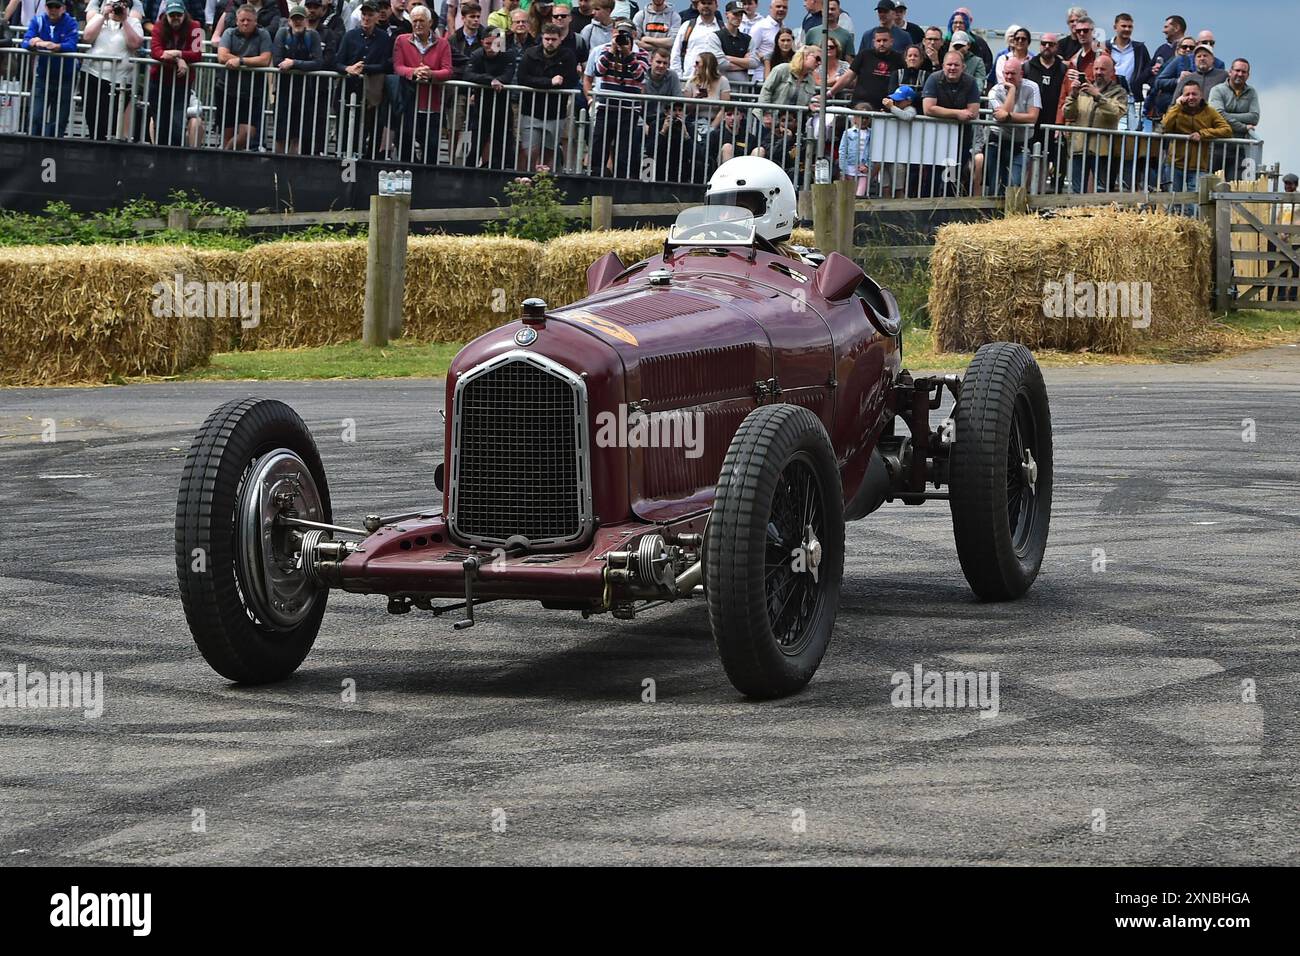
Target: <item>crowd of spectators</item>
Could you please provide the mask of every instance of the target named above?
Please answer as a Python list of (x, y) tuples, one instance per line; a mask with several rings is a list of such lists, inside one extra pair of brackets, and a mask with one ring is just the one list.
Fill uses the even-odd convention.
[[(808, 142), (829, 142), (824, 157), (863, 194), (928, 195), (938, 191), (996, 192), (1025, 183), (1027, 152), (1036, 144), (1071, 189), (1194, 188), (1196, 177), (1215, 163), (1238, 164), (1210, 141), (1253, 136), (1261, 112), (1246, 58), (1220, 59), (1211, 29), (1192, 34), (1183, 16), (1167, 16), (1154, 49), (1135, 37), (1135, 20), (1125, 12), (1112, 17), (1108, 36), (1081, 6), (1067, 9), (1065, 30), (1039, 33), (1013, 23), (992, 46), (976, 32), (970, 8), (956, 8), (936, 27), (912, 23), (905, 2), (878, 0), (876, 25), (855, 25), (837, 0), (800, 0), (804, 9), (792, 13), (789, 0), (730, 0), (694, 0), (680, 10), (661, 0), (394, 0), (134, 0), (0, 0), (13, 38), (35, 54), (27, 129), (35, 135), (65, 135), (78, 94), (87, 134), (189, 146), (215, 140), (231, 150), (263, 145), (269, 121), (275, 150), (324, 152), (337, 88), (358, 116), (346, 129), (367, 156), (531, 168), (574, 147), (571, 121), (582, 110), (590, 117), (589, 173), (686, 181), (738, 153), (767, 155), (798, 176), (813, 157)], [(956, 162), (871, 162), (873, 123), (916, 124), (917, 116), (956, 123)], [(1155, 151), (1148, 140), (1107, 133), (1150, 131), (1187, 135)], [(206, 111), (196, 98), (196, 75), (202, 67), (217, 72)], [(150, 57), (148, 94), (140, 90), (131, 60)], [(874, 116), (825, 115), (832, 98)], [(1078, 132), (1044, 130), (1044, 124), (1078, 127)], [(81, 43), (90, 58), (73, 58)]]

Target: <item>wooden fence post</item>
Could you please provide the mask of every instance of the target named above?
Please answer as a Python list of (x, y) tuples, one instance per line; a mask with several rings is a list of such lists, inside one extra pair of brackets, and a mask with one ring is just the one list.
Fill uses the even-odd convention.
[(166, 230), (184, 232), (189, 231), (193, 225), (193, 218), (189, 210), (184, 208), (168, 207), (167, 211)]
[(606, 195), (591, 196), (591, 230), (596, 231), (604, 231), (612, 229), (613, 217), (613, 197)]
[[(1213, 198), (1215, 192), (1223, 191), (1229, 188), (1218, 174), (1207, 173), (1200, 176), (1197, 183), (1197, 218), (1206, 224), (1210, 232), (1210, 248), (1214, 266), (1215, 285), (1214, 304), (1216, 309), (1226, 312), (1229, 307), (1232, 270), (1231, 253), (1231, 226), (1226, 229), (1226, 241), (1219, 236), (1219, 224), (1220, 218), (1217, 208), (1218, 203)], [(1223, 203), (1229, 208), (1231, 204)]]
[(1215, 225), (1213, 232), (1211, 250), (1215, 265), (1215, 311), (1225, 314), (1232, 306), (1233, 277), (1231, 215), (1232, 203), (1228, 201), (1218, 201), (1214, 203)]
[(373, 194), (370, 198), (370, 210), (363, 326), (363, 341), (366, 346), (380, 347), (388, 344), (391, 311), (392, 285), (388, 275), (395, 264), (393, 260), (394, 232), (393, 226), (396, 213), (397, 201), (395, 196)]
[(394, 195), (394, 211), (392, 223), (392, 245), (388, 279), (389, 285), (387, 330), (389, 339), (401, 338), (404, 316), (404, 290), (405, 270), (411, 201), (411, 194)]
[(836, 249), (837, 241), (835, 187), (833, 183), (815, 183), (811, 185), (813, 210), (814, 246), (823, 252), (827, 253)]
[(837, 212), (836, 223), (839, 243), (836, 250), (850, 259), (854, 258), (856, 215), (856, 181), (852, 179), (841, 179), (836, 182), (837, 198)]

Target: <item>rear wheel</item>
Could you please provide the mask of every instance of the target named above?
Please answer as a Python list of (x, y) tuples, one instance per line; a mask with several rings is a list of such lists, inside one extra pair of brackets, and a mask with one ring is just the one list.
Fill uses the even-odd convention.
[(979, 348), (965, 376), (954, 415), (955, 431), (950, 460), (950, 502), (957, 550), (962, 569), (973, 591), (984, 600), (1004, 600), (1021, 596), (1036, 579), (1044, 555), (1050, 517), (1053, 472), (1051, 422), (1046, 390), (1040, 370), (1031, 353), (1020, 344), (991, 343)]
[(324, 469), (309, 430), (298, 415), (283, 402), (253, 398), (229, 402), (212, 413), (193, 440), (187, 456), (177, 500), (175, 535), (178, 583), (189, 627), (199, 650), (213, 669), (233, 682), (260, 683), (286, 678), (301, 664), (315, 640), (326, 605), (327, 591), (314, 586), (296, 560), (302, 544), (299, 532), (276, 519), (282, 514), (318, 522), (333, 521)]
[(811, 679), (827, 649), (837, 612), (844, 553), (843, 499), (832, 447), (820, 420), (809, 410), (795, 405), (760, 406), (746, 418), (733, 438), (722, 469), (707, 530), (704, 575), (711, 628), (724, 669), (734, 686), (749, 697), (770, 698), (797, 692)]

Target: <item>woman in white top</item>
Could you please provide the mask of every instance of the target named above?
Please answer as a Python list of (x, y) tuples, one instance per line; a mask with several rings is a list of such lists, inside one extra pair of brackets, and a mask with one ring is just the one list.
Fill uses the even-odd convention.
[(102, 141), (111, 138), (125, 138), (127, 134), (124, 121), (126, 111), (129, 107), (134, 76), (130, 59), (143, 44), (139, 8), (132, 9), (128, 0), (104, 0), (102, 7), (93, 0), (87, 10), (88, 18), (83, 41), (91, 44), (82, 69), (82, 91), (85, 122), (91, 138)]
[(1003, 72), (1006, 62), (1010, 59), (1016, 59), (1023, 62), (1030, 58), (1029, 50), (1031, 35), (1028, 29), (1013, 25), (1007, 34), (1008, 49), (1000, 54), (995, 60), (993, 74), (994, 78), (989, 86), (1004, 82), (1004, 76)]

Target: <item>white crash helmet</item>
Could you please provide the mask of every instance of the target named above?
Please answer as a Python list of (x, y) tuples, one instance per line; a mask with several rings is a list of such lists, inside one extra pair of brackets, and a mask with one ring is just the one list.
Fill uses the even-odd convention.
[(727, 205), (741, 207), (753, 213), (757, 235), (771, 242), (781, 241), (789, 238), (795, 225), (796, 213), (796, 197), (792, 181), (780, 166), (764, 157), (740, 156), (729, 160), (718, 167), (707, 184), (705, 205)]

